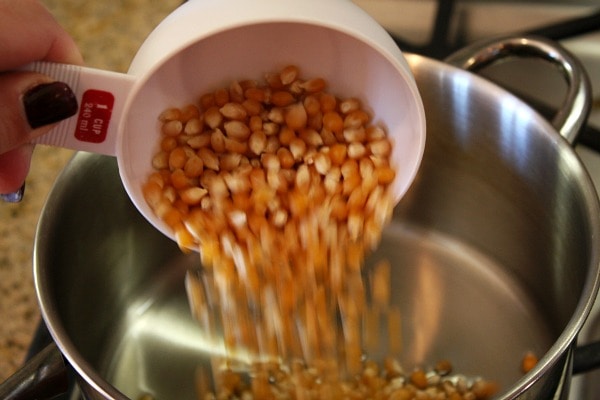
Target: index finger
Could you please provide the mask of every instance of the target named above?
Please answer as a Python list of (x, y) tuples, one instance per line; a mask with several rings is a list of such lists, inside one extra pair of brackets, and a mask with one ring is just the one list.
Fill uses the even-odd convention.
[(0, 71), (16, 69), (34, 61), (49, 61), (74, 64), (82, 64), (83, 60), (75, 42), (50, 13), (48, 9), (36, 0), (0, 0)]

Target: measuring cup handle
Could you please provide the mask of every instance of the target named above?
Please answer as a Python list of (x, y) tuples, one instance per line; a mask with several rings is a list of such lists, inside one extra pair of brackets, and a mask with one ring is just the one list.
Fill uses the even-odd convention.
[(542, 37), (527, 35), (528, 36), (500, 38), (477, 42), (449, 56), (445, 62), (464, 69), (475, 72), (498, 61), (511, 57), (533, 57), (548, 61), (555, 65), (562, 74), (567, 83), (567, 92), (563, 103), (551, 122), (557, 130), (569, 143), (573, 144), (587, 120), (591, 107), (592, 91), (589, 79), (581, 63), (559, 44)]
[(136, 78), (131, 75), (72, 65), (46, 62), (36, 62), (26, 66), (22, 70), (39, 72), (68, 84), (77, 98), (79, 109), (76, 115), (60, 122), (47, 134), (34, 139), (35, 144), (43, 144), (83, 151), (87, 151), (112, 156), (116, 155), (116, 146), (117, 134), (125, 103)]

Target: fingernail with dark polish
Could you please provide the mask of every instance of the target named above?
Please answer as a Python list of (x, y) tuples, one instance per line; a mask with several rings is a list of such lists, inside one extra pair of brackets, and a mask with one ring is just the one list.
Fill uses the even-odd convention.
[(33, 128), (39, 127), (60, 121), (73, 115), (77, 112), (78, 106), (76, 97), (68, 85), (62, 82), (56, 82), (41, 84), (34, 87), (25, 93), (23, 100), (26, 115), (29, 125)]
[(0, 195), (0, 199), (1, 199), (5, 202), (11, 203), (15, 203), (20, 202), (23, 198), (25, 187), (25, 183), (16, 191), (11, 193), (1, 194)]

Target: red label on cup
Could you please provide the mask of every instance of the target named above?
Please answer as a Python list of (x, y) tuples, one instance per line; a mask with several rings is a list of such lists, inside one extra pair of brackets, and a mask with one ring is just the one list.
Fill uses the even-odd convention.
[(109, 123), (111, 118), (114, 101), (114, 97), (112, 93), (99, 90), (91, 89), (84, 92), (81, 103), (75, 133), (75, 137), (81, 141), (95, 143), (102, 143), (106, 138)]

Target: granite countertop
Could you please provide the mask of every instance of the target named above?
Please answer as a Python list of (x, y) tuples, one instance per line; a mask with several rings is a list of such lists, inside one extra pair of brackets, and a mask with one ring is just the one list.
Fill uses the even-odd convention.
[[(34, 237), (38, 219), (46, 198), (56, 178), (73, 154), (70, 150), (38, 146), (35, 151), (31, 171), (27, 179), (25, 197), (20, 204), (0, 204), (0, 322), (0, 382), (5, 380), (22, 364), (34, 332), (40, 320), (40, 315), (34, 290), (32, 274), (32, 260)], [(122, 72), (127, 71), (130, 62), (142, 41), (163, 18), (180, 4), (183, 0), (126, 0), (102, 2), (85, 2), (78, 0), (39, 0), (47, 6), (61, 24), (73, 37), (79, 46), (88, 66)]]

